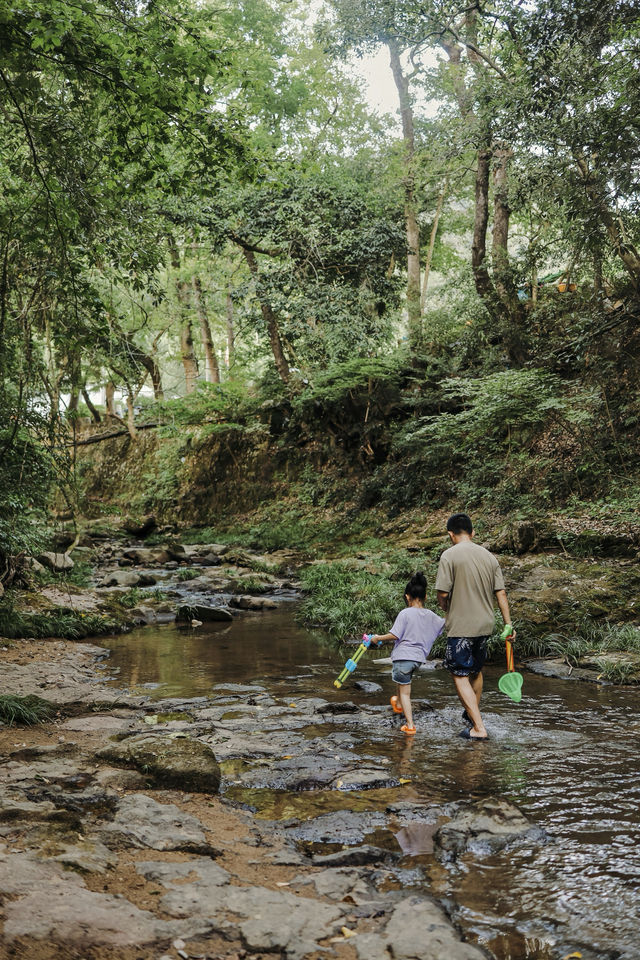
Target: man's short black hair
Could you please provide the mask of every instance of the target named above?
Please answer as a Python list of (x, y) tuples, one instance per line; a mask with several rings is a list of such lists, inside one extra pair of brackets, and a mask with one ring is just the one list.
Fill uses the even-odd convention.
[(473, 532), (473, 527), (471, 519), (466, 513), (455, 513), (447, 520), (446, 529), (454, 534), (458, 535), (464, 533), (471, 535)]

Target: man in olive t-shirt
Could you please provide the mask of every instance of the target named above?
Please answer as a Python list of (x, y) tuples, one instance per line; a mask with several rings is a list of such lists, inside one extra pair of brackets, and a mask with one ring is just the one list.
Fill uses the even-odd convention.
[(439, 604), (446, 614), (447, 646), (444, 665), (452, 674), (458, 696), (465, 708), (464, 718), (473, 724), (459, 735), (469, 739), (487, 740), (487, 733), (479, 709), (483, 683), (482, 669), (486, 658), (487, 643), (494, 626), (494, 600), (497, 602), (505, 623), (511, 623), (507, 597), (502, 573), (497, 560), (490, 552), (473, 542), (473, 526), (468, 514), (459, 513), (451, 516), (447, 522), (447, 530), (453, 545), (442, 553), (435, 583)]

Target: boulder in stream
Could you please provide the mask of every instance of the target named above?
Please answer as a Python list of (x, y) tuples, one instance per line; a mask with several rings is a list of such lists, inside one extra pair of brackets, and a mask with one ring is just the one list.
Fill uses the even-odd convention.
[(101, 586), (108, 587), (113, 586), (134, 587), (140, 585), (140, 575), (132, 571), (126, 570), (118, 570), (104, 577)]
[(545, 830), (532, 824), (524, 815), (517, 806), (502, 798), (487, 798), (467, 805), (457, 804), (444, 811), (452, 819), (437, 830), (434, 837), (435, 847), (444, 855), (444, 859), (451, 860), (468, 851), (478, 854), (495, 852), (516, 841), (520, 843), (546, 843), (550, 839)]
[(197, 604), (193, 604), (178, 606), (177, 613), (178, 619), (182, 621), (200, 620), (204, 622), (231, 622), (233, 619), (233, 615), (226, 607)]

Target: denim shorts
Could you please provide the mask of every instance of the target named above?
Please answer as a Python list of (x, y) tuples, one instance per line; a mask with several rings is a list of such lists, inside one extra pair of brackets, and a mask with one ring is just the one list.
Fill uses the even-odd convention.
[(487, 644), (489, 635), (473, 637), (448, 637), (444, 661), (444, 667), (451, 672), (454, 676), (467, 677), (478, 674), (483, 668), (487, 655)]
[(392, 678), (394, 682), (404, 685), (411, 683), (413, 673), (422, 663), (410, 660), (397, 660), (392, 662)]

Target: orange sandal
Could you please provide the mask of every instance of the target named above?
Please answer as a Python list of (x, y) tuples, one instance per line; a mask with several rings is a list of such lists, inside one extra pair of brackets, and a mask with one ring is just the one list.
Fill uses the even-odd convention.
[(401, 714), (404, 712), (398, 703), (398, 697), (394, 695), (390, 699), (390, 703), (394, 713)]
[(410, 726), (407, 724), (401, 725), (401, 731), (410, 736), (415, 735), (417, 731), (415, 726)]

